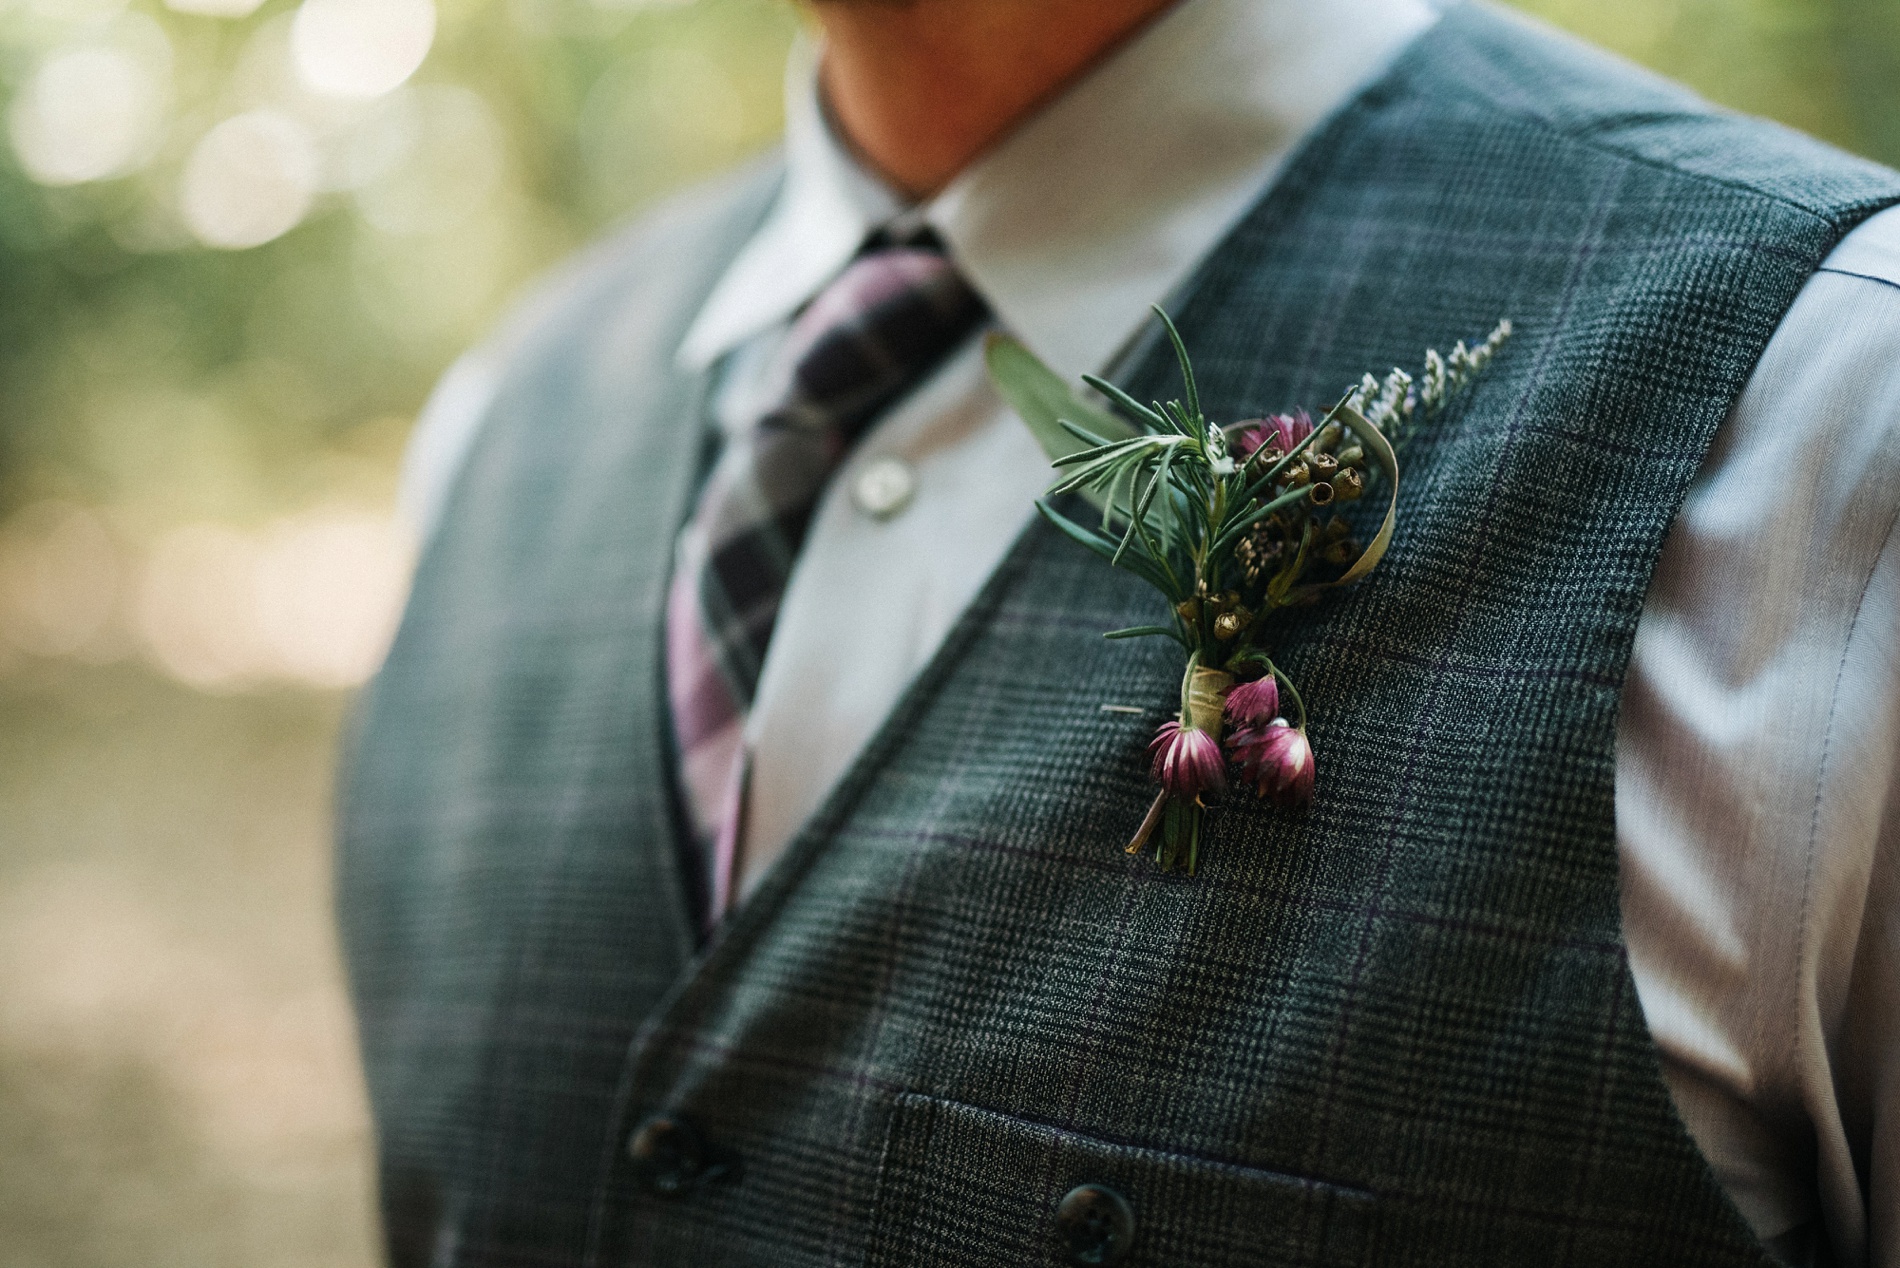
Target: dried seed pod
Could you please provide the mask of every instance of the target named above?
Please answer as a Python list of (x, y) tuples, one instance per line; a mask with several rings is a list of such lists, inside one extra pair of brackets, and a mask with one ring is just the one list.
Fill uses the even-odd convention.
[(1342, 466), (1354, 466), (1362, 463), (1365, 456), (1363, 448), (1355, 444), (1339, 452), (1337, 456), (1338, 460)]
[(1357, 541), (1350, 538), (1344, 538), (1328, 544), (1321, 553), (1325, 562), (1337, 566), (1345, 566), (1354, 562), (1362, 552), (1362, 547)]
[(1337, 541), (1347, 536), (1350, 531), (1350, 527), (1344, 519), (1336, 515), (1328, 521), (1323, 530), (1325, 540), (1329, 542)]
[(1309, 494), (1312, 505), (1321, 506), (1329, 505), (1334, 501), (1335, 493), (1333, 486), (1329, 483), (1322, 482), (1314, 484), (1310, 487)]
[(1178, 617), (1185, 623), (1189, 625), (1195, 624), (1199, 619), (1201, 611), (1201, 606), (1198, 599), (1190, 597), (1176, 606), (1175, 611)]
[(1341, 501), (1354, 501), (1363, 495), (1365, 488), (1364, 478), (1356, 468), (1347, 467), (1338, 472), (1331, 482), (1336, 498)]
[(1262, 572), (1262, 557), (1251, 535), (1243, 537), (1235, 543), (1234, 552), (1236, 562), (1250, 585), (1257, 583)]
[(1266, 521), (1255, 525), (1235, 543), (1235, 557), (1250, 585), (1258, 584), (1264, 575), (1276, 566), (1286, 551), (1286, 544), (1277, 536), (1278, 530)]
[(1307, 462), (1313, 479), (1317, 481), (1327, 481), (1339, 470), (1340, 464), (1337, 458), (1328, 453), (1314, 453), (1309, 455)]
[(1289, 489), (1295, 488), (1308, 484), (1311, 479), (1311, 473), (1306, 461), (1300, 461), (1292, 464), (1283, 472), (1280, 478), (1280, 484)]
[(1234, 638), (1251, 623), (1251, 615), (1243, 609), (1235, 609), (1221, 614), (1215, 621), (1214, 632), (1217, 638), (1225, 641)]

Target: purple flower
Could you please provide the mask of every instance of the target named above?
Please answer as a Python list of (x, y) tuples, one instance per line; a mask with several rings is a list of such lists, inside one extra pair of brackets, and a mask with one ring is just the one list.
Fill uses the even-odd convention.
[(1264, 446), (1277, 450), (1282, 454), (1287, 453), (1314, 429), (1309, 415), (1303, 410), (1296, 415), (1283, 414), (1242, 424), (1233, 441), (1234, 453), (1244, 461)]
[(1226, 694), (1224, 708), (1226, 717), (1237, 726), (1250, 726), (1275, 717), (1279, 712), (1279, 693), (1275, 677), (1271, 673), (1255, 681), (1236, 684)]
[(1208, 732), (1171, 720), (1162, 724), (1150, 746), (1153, 757), (1153, 774), (1168, 793), (1184, 797), (1193, 797), (1204, 791), (1224, 788), (1225, 771), (1219, 743)]
[(1245, 779), (1255, 784), (1258, 795), (1282, 807), (1300, 806), (1311, 800), (1314, 788), (1315, 761), (1311, 746), (1303, 730), (1292, 726), (1281, 718), (1275, 718), (1264, 726), (1243, 728), (1230, 737), (1229, 747)]

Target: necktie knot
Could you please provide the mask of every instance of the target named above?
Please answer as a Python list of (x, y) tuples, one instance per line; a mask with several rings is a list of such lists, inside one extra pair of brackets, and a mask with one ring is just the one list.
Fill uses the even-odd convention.
[(984, 315), (986, 307), (939, 248), (930, 245), (874, 246), (855, 258), (794, 320), (776, 359), (781, 367), (789, 367), (787, 398), (762, 421), (769, 426), (821, 426), (831, 429), (847, 446), (886, 408), (960, 343)]

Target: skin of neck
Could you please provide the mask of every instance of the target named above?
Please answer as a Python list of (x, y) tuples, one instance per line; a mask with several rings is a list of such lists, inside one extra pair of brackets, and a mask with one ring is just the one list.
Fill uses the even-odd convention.
[(1177, 0), (810, 0), (806, 8), (825, 36), (821, 83), (834, 124), (863, 158), (901, 191), (916, 198), (932, 194), (1028, 116)]

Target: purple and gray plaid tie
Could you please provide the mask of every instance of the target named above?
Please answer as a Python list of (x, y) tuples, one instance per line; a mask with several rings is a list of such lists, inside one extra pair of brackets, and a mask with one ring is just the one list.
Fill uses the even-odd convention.
[(794, 321), (779, 352), (777, 369), (789, 386), (780, 403), (722, 451), (680, 536), (667, 613), (668, 691), (680, 759), (680, 783), (695, 835), (709, 855), (708, 924), (717, 921), (731, 904), (746, 777), (742, 731), (791, 569), (827, 481), (867, 426), (963, 341), (985, 315), (985, 306), (934, 243), (868, 246)]

